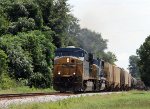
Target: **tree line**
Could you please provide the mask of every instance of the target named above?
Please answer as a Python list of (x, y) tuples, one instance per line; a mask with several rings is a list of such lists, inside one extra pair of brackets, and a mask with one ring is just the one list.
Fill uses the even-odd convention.
[(138, 55), (133, 55), (129, 57), (129, 61), (130, 65), (129, 64), (129, 69), (133, 77), (135, 77), (141, 79), (147, 87), (150, 87), (150, 36), (149, 36), (144, 40), (146, 41), (142, 44), (141, 45), (139, 48), (138, 50), (137, 48), (136, 54)]
[(61, 47), (65, 47), (69, 45), (73, 45), (82, 48), (111, 63), (113, 63), (117, 60), (115, 55), (111, 52), (104, 52), (107, 48), (107, 40), (102, 38), (102, 35), (100, 34), (85, 28), (81, 28), (78, 22), (78, 19), (72, 15), (70, 11), (71, 9), (69, 5), (66, 0), (1, 0), (0, 3), (0, 88), (4, 89), (6, 88), (15, 87), (17, 83), (29, 86), (31, 87), (44, 88), (52, 86), (52, 71), (53, 65), (52, 61), (54, 57), (54, 52), (57, 48)]

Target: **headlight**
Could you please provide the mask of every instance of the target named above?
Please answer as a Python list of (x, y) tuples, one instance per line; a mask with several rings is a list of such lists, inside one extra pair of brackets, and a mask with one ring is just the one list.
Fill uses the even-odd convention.
[(67, 58), (67, 62), (68, 64), (70, 60), (68, 59), (70, 58)]
[(61, 74), (59, 70), (58, 75), (60, 75)]

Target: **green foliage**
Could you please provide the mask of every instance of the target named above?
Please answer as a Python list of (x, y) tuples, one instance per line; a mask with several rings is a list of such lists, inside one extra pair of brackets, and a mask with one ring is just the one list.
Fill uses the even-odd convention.
[(4, 12), (6, 12), (8, 17), (10, 21), (14, 22), (18, 20), (18, 18), (23, 17), (29, 16), (27, 15), (29, 14), (28, 11), (25, 6), (21, 3), (11, 3), (13, 4), (9, 4), (8, 8), (6, 8), (6, 11)]
[(69, 37), (66, 41), (66, 44), (68, 39), (68, 45), (77, 45), (77, 46), (82, 48), (89, 52), (90, 54), (90, 52), (95, 54), (95, 56), (103, 59), (108, 62), (112, 64), (114, 64), (115, 61), (117, 61), (116, 55), (111, 52), (107, 52), (107, 54), (104, 50), (108, 49), (107, 48), (107, 40), (102, 38), (101, 34), (97, 33), (85, 28), (86, 29), (80, 29), (80, 27), (77, 22), (78, 22), (77, 19), (76, 19), (72, 17), (73, 21), (71, 22), (70, 23), (69, 33)]
[(139, 66), (138, 68), (139, 57), (134, 55), (131, 55), (129, 58), (129, 70), (132, 76), (138, 78), (140, 77)]
[(17, 34), (17, 32), (26, 32), (32, 30), (36, 29), (35, 28), (35, 23), (34, 19), (30, 18), (29, 19), (25, 18), (19, 18), (17, 22), (12, 22), (8, 28), (8, 32), (13, 34)]
[(24, 51), (21, 46), (21, 44), (19, 40), (19, 37), (7, 35), (6, 35), (2, 37), (0, 41), (0, 47), (7, 53), (9, 61), (9, 71), (11, 76), (14, 76), (14, 80), (15, 79), (21, 78), (19, 77), (26, 78), (32, 71), (32, 62), (31, 57), (30, 57), (28, 52)]
[(3, 73), (7, 73), (8, 66), (7, 63), (7, 56), (4, 51), (0, 49), (0, 77)]
[(0, 15), (0, 36), (6, 33), (7, 31), (8, 26), (9, 24), (5, 17), (1, 14)]
[(4, 11), (6, 18), (7, 19), (10, 21), (8, 25), (10, 25), (5, 28), (6, 30), (6, 32), (5, 33), (2, 29), (2, 34), (7, 33), (16, 34), (19, 32), (24, 32), (32, 30), (50, 30), (55, 33), (52, 35), (53, 39), (53, 43), (58, 47), (60, 47), (63, 45), (65, 45), (64, 39), (66, 36), (68, 32), (69, 22), (73, 21), (72, 20), (70, 17), (69, 11), (70, 11), (68, 3), (67, 5), (67, 0), (56, 0), (58, 1), (50, 0), (29, 0), (31, 1), (25, 0), (15, 0), (9, 1), (9, 0), (3, 3), (1, 0), (0, 5)]
[(9, 73), (2, 73), (2, 75), (0, 77), (0, 89), (9, 89), (16, 86), (16, 85), (15, 81), (10, 78), (8, 74)]
[(117, 59), (115, 55), (116, 54), (111, 53), (113, 52), (107, 51), (109, 52), (104, 53), (106, 52), (101, 52), (97, 54), (97, 55), (105, 61), (110, 63), (113, 64), (114, 64), (115, 61), (117, 61)]
[(146, 86), (150, 86), (150, 65), (149, 67), (150, 63), (150, 36), (148, 36), (145, 41), (140, 47), (137, 51), (138, 57), (139, 55), (140, 60), (138, 64), (141, 76), (142, 82), (143, 80)]
[(78, 38), (81, 30), (80, 25), (78, 23), (78, 19), (71, 15), (70, 14), (69, 19), (72, 19), (69, 21), (69, 25), (67, 30), (68, 32), (66, 36), (63, 40), (63, 42), (65, 42), (63, 46), (66, 47), (66, 46), (70, 46), (75, 45), (73, 46), (79, 47), (79, 43), (82, 43), (80, 42), (79, 42)]
[(80, 47), (84, 49), (89, 52), (92, 52), (96, 54), (99, 52), (103, 52), (107, 47), (107, 40), (103, 39), (101, 35), (101, 34), (94, 32), (90, 31), (92, 30), (85, 29), (81, 29), (80, 33), (77, 37)]
[[(19, 33), (18, 35), (14, 36), (6, 35), (1, 38), (0, 43), (0, 48), (2, 48), (8, 54), (9, 64), (9, 68), (10, 74), (14, 79), (18, 80), (22, 79), (26, 79), (27, 81), (27, 85), (38, 87), (49, 87), (51, 84), (51, 74), (52, 63), (51, 61), (55, 47), (50, 41), (51, 40), (47, 40), (45, 35), (42, 32), (38, 31), (31, 31), (33, 32), (25, 33)], [(37, 82), (32, 82), (35, 81)]]
[(51, 88), (47, 88), (43, 89), (39, 88), (33, 88), (35, 87), (30, 88), (29, 86), (21, 86), (20, 83), (21, 82), (17, 83), (18, 84), (14, 87), (7, 89), (0, 90), (0, 94), (14, 94), (19, 93), (17, 94), (22, 93), (46, 93), (53, 92), (55, 91)]
[[(38, 87), (48, 87), (51, 85), (52, 69), (52, 59), (54, 56), (54, 52), (55, 46), (60, 47), (65, 44), (64, 37), (68, 37), (66, 36), (67, 32), (67, 29), (69, 25), (69, 23), (72, 19), (69, 18), (69, 5), (67, 4), (67, 0), (56, 1), (52, 0), (44, 0), (46, 1), (40, 0), (1, 0), (0, 3), (0, 37), (1, 35), (0, 44), (0, 48), (5, 51), (8, 57), (9, 62), (8, 63), (9, 75), (13, 78), (18, 81), (20, 81), (24, 80), (26, 85)], [(38, 31), (33, 31), (35, 30), (40, 30)]]
[(7, 70), (8, 72), (8, 65), (7, 61), (8, 63), (7, 56), (4, 51), (0, 49), (0, 88), (3, 89), (7, 89), (12, 87), (16, 84), (15, 83), (9, 76)]
[(53, 36), (53, 43), (57, 46), (55, 47), (60, 47), (64, 45), (65, 45), (66, 41), (65, 43), (64, 39), (66, 36), (68, 31), (67, 30), (69, 26), (69, 22), (73, 19), (70, 19), (69, 8), (68, 3), (67, 5), (67, 0), (55, 0), (57, 1), (51, 0), (38, 0), (37, 2), (41, 10), (43, 21), (43, 25), (50, 28), (54, 33), (55, 31), (55, 34)]

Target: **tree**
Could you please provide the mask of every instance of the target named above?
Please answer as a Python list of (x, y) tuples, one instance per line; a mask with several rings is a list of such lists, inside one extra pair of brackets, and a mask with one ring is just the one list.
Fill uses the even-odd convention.
[(80, 34), (81, 29), (79, 24), (78, 23), (79, 20), (72, 15), (70, 15), (69, 17), (70, 21), (69, 19), (69, 25), (67, 30), (67, 34), (66, 37), (65, 37), (63, 42), (65, 42), (64, 45), (64, 47), (68, 46), (72, 46), (73, 45), (77, 47), (79, 47), (79, 43), (80, 43), (78, 39), (78, 38)]
[(15, 85), (15, 81), (13, 81), (10, 77), (8, 73), (8, 58), (6, 54), (3, 50), (0, 49), (0, 88), (3, 89), (7, 89), (13, 87)]
[(7, 57), (7, 56), (4, 51), (0, 49), (0, 75), (1, 77), (2, 73), (7, 73), (8, 68)]
[(49, 87), (51, 85), (52, 79), (52, 70), (51, 72), (52, 66), (52, 53), (54, 53), (55, 46), (48, 40), (45, 37), (40, 31), (33, 31), (33, 32), (26, 34), (21, 33), (19, 36), (22, 38), (22, 37), (27, 38), (26, 42), (23, 42), (23, 46), (24, 50), (28, 51), (31, 55), (30, 55), (32, 58), (33, 72), (31, 76), (29, 78), (29, 85), (32, 86), (32, 85), (36, 87)]
[(98, 56), (99, 57), (103, 59), (103, 60), (112, 64), (114, 64), (117, 60), (117, 59), (114, 53), (113, 53), (109, 51), (108, 52), (104, 53), (106, 52), (100, 52), (97, 54)]
[(134, 55), (131, 55), (129, 58), (129, 71), (133, 77), (139, 78), (140, 76), (138, 64), (139, 60), (139, 57)]
[(142, 82), (143, 80), (146, 86), (150, 86), (150, 65), (149, 67), (150, 63), (150, 36), (148, 36), (145, 40), (145, 41), (140, 47), (137, 51), (137, 53), (140, 59), (138, 64), (139, 68), (139, 69), (141, 76)]
[(6, 33), (7, 31), (8, 26), (9, 24), (5, 17), (1, 14), (0, 15), (0, 36)]
[(51, 85), (52, 77), (52, 70), (51, 72), (52, 66), (52, 60), (55, 47), (51, 42), (51, 41), (46, 38), (46, 37), (42, 32), (38, 31), (30, 31), (32, 32), (24, 33), (20, 33), (17, 35), (16, 36), (12, 35), (7, 35), (3, 36), (0, 40), (0, 48), (4, 50), (8, 56), (9, 62), (8, 64), (9, 68), (9, 72), (12, 78), (13, 78), (18, 81), (22, 79), (26, 80), (27, 82), (26, 86), (27, 85), (37, 87), (48, 87)]
[(25, 32), (33, 30), (47, 31), (51, 31), (53, 32), (52, 36), (53, 40), (53, 42), (57, 48), (58, 47), (64, 46), (66, 45), (65, 38), (68, 37), (68, 29), (73, 19), (71, 17), (69, 5), (67, 2), (67, 0), (34, 0), (9, 0), (5, 1), (0, 1), (0, 6), (2, 10), (1, 13), (5, 14), (6, 19), (10, 20), (9, 21), (7, 25), (6, 25), (4, 17), (3, 19), (0, 19), (0, 21), (2, 21), (5, 23), (0, 23), (0, 33), (3, 34), (10, 33), (14, 35), (15, 35), (19, 32)]
[(100, 52), (103, 52), (106, 48), (107, 50), (107, 40), (102, 38), (101, 34), (94, 32), (88, 29), (84, 28), (85, 29), (81, 29), (78, 36), (77, 37), (78, 44), (79, 44), (81, 48), (85, 49), (86, 51), (91, 52), (96, 54)]
[(7, 29), (9, 25), (9, 21), (8, 21), (6, 16), (5, 15), (3, 6), (1, 6), (2, 4), (1, 3), (3, 2), (0, 2), (0, 36), (6, 33)]
[(72, 19), (71, 20), (70, 15), (69, 11), (70, 13), (69, 4), (66, 2), (69, 0), (56, 0), (54, 4), (54, 7), (53, 16), (49, 16), (52, 18), (49, 20), (49, 24), (48, 26), (53, 30), (51, 31), (55, 31), (55, 35), (53, 37), (54, 41), (53, 39), (53, 43), (55, 43), (56, 47), (60, 47), (65, 45), (66, 41), (65, 43), (64, 38), (68, 37), (68, 31), (69, 23)]
[(74, 40), (72, 43), (70, 39), (70, 43), (76, 45), (77, 45), (77, 46), (82, 48), (86, 50), (87, 52), (92, 53), (97, 57), (101, 58), (108, 62), (112, 64), (114, 64), (115, 61), (117, 61), (117, 59), (114, 53), (113, 53), (109, 51), (110, 52), (105, 52), (105, 51), (107, 48), (107, 42), (108, 40), (102, 38), (101, 34), (99, 33), (97, 33), (86, 28), (82, 29), (80, 27), (78, 24), (78, 22), (74, 17), (74, 22), (71, 22), (70, 28), (69, 31), (69, 37), (70, 37)]
[(29, 19), (25, 18), (18, 18), (18, 21), (17, 22), (13, 22), (9, 25), (8, 29), (8, 33), (11, 33), (15, 35), (19, 32), (25, 32), (33, 30), (37, 27), (35, 27), (35, 23), (34, 19), (30, 18)]
[(4, 50), (8, 56), (8, 60), (9, 60), (8, 64), (9, 68), (9, 72), (12, 78), (16, 79), (17, 81), (19, 78), (23, 78), (26, 79), (33, 71), (32, 65), (32, 61), (31, 57), (27, 51), (24, 51), (22, 47), (21, 48), (20, 38), (16, 36), (8, 35), (6, 35), (2, 37), (0, 41), (0, 48)]
[(10, 76), (14, 79), (18, 81), (23, 79), (27, 81), (27, 85), (38, 87), (49, 87), (51, 84), (52, 63), (52, 59), (54, 55), (55, 46), (60, 47), (64, 46), (66, 44), (65, 40), (69, 36), (68, 31), (69, 26), (73, 19), (71, 18), (69, 6), (67, 3), (67, 0), (12, 0), (1, 0), (0, 3), (0, 37), (1, 35), (0, 42), (0, 48), (5, 52), (8, 57), (9, 62), (8, 63), (8, 69)]

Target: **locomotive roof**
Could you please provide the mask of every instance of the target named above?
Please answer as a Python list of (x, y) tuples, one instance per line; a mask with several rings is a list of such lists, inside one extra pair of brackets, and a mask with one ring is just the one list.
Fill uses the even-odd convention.
[(77, 51), (75, 52), (80, 51), (82, 51), (86, 53), (88, 52), (81, 48), (57, 48), (56, 52), (72, 52)]

